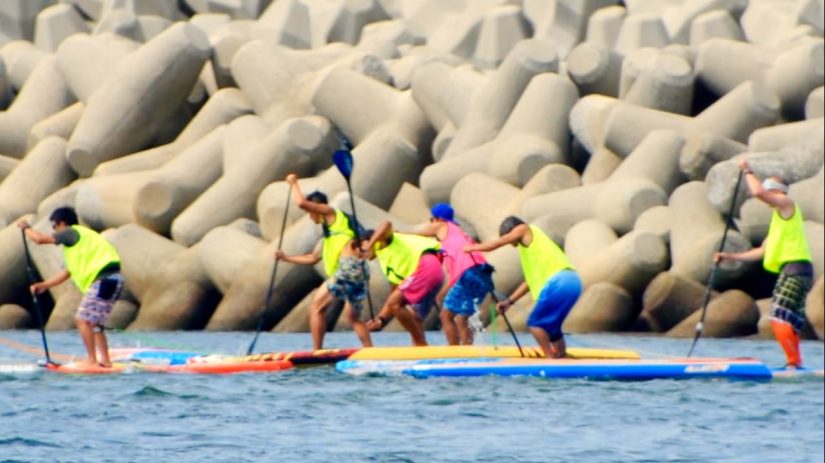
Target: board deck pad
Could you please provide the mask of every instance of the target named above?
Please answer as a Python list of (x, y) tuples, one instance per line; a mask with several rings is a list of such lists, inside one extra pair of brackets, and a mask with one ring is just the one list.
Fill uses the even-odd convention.
[[(522, 351), (527, 358), (544, 358), (542, 350), (536, 346), (523, 346), (521, 353), (517, 346), (425, 346), (421, 347), (378, 347), (362, 348), (350, 356), (347, 360), (413, 360), (436, 359), (465, 358), (515, 358), (522, 357)], [(630, 350), (575, 347), (567, 347), (567, 354), (569, 358), (587, 359), (638, 359), (639, 355), (634, 351)]]

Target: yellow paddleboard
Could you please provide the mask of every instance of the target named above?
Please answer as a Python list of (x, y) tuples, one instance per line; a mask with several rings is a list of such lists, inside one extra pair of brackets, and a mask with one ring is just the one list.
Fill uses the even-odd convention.
[[(377, 347), (363, 348), (349, 356), (348, 360), (415, 360), (457, 358), (505, 358), (522, 357), (517, 346), (425, 346), (423, 347)], [(592, 359), (639, 359), (638, 353), (629, 350), (606, 349), (575, 347), (567, 347), (567, 358)], [(522, 347), (524, 357), (535, 358), (540, 358), (544, 355), (538, 346)]]

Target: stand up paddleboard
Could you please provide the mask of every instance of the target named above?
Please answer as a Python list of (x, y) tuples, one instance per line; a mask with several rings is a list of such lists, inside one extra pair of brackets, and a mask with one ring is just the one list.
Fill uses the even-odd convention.
[[(525, 358), (544, 358), (543, 351), (537, 346), (523, 347), (521, 351), (515, 346), (424, 346), (422, 347), (378, 347), (362, 348), (349, 356), (348, 360), (407, 360), (475, 358), (515, 358), (522, 357), (522, 351)], [(567, 351), (568, 358), (585, 359), (638, 359), (639, 355), (635, 351), (627, 350), (569, 347)]]
[(759, 360), (748, 358), (681, 358), (658, 360), (637, 359), (499, 359), (451, 359), (404, 361), (365, 361), (351, 360), (339, 362), (336, 366), (337, 370), (354, 375), (406, 375), (419, 378), (440, 377), (501, 376), (530, 376), (548, 378), (577, 378), (599, 380), (642, 380), (665, 379), (716, 378), (754, 380), (789, 379), (808, 377), (823, 377), (823, 371), (806, 369), (795, 370), (781, 369), (772, 370)]
[(126, 363), (116, 362), (109, 367), (78, 362), (74, 362), (62, 364), (46, 364), (45, 369), (51, 372), (66, 374), (86, 374), (90, 375), (103, 374), (138, 373), (144, 372), (153, 373), (221, 374), (227, 374), (261, 372), (271, 372), (289, 369), (293, 367), (291, 362), (282, 360), (260, 361), (248, 361), (240, 362), (223, 359), (209, 359), (211, 360), (193, 361), (182, 364), (171, 365), (154, 363), (144, 364), (137, 362), (130, 362)]

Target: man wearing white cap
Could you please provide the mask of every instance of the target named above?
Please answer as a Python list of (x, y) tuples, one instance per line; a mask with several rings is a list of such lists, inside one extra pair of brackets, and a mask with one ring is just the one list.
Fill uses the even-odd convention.
[(768, 234), (761, 246), (742, 253), (716, 253), (717, 262), (725, 260), (752, 261), (762, 259), (764, 268), (771, 273), (779, 274), (773, 293), (771, 311), (771, 323), (774, 335), (785, 353), (788, 368), (801, 368), (800, 340), (799, 333), (804, 325), (805, 318), (804, 311), (805, 298), (812, 285), (813, 275), (812, 261), (804, 229), (804, 219), (800, 209), (788, 195), (788, 185), (779, 177), (770, 177), (761, 182), (757, 176), (751, 171), (746, 158), (742, 157), (738, 163), (744, 174), (750, 193), (773, 208)]

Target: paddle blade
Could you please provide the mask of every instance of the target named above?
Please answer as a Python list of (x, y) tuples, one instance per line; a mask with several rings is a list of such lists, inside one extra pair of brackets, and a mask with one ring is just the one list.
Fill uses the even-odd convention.
[(353, 167), (353, 161), (352, 156), (350, 152), (346, 150), (337, 150), (333, 155), (333, 161), (336, 166), (343, 176), (347, 179), (349, 179), (352, 173)]

